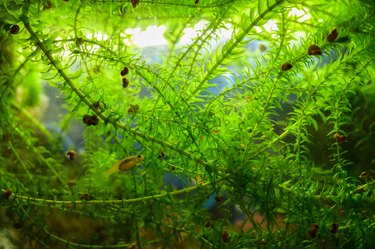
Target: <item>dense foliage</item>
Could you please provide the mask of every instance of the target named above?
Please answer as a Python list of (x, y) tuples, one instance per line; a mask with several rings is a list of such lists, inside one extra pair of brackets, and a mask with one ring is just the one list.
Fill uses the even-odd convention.
[[(375, 161), (375, 65), (375, 7), (372, 1), (348, 0), (317, 0), (305, 1), (283, 0), (133, 0), (129, 1), (7, 0), (1, 4), (0, 149), (0, 179), (2, 215), (0, 223), (20, 232), (20, 248), (333, 248), (375, 248), (375, 216), (374, 167)], [(152, 56), (133, 44), (132, 37), (126, 30), (130, 28), (146, 29), (150, 25), (164, 26), (168, 46), (153, 48)], [(118, 160), (134, 155), (143, 155), (139, 165), (126, 172), (103, 176)], [(200, 26), (191, 42), (181, 42), (187, 30)], [(53, 102), (59, 102), (67, 110), (62, 114), (47, 108)], [(46, 100), (46, 89), (56, 95)], [(47, 118), (53, 119), (54, 129), (47, 125)]]

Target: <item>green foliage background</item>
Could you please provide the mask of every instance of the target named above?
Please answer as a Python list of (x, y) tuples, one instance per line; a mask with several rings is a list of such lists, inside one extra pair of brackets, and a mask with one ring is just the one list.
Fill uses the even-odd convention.
[[(339, 248), (373, 248), (375, 232), (374, 156), (375, 136), (374, 34), (375, 12), (373, 1), (346, 0), (338, 1), (248, 0), (110, 1), (26, 1), (8, 0), (1, 3), (1, 49), (0, 186), (3, 193), (1, 204), (6, 213), (0, 220), (5, 225), (14, 225), (34, 248)], [(62, 151), (61, 137), (52, 135), (44, 126), (33, 107), (43, 106), (41, 95), (44, 80), (58, 90), (68, 112), (57, 125), (64, 131), (68, 131), (86, 115), (95, 115), (100, 119), (97, 126), (84, 126), (84, 149), (72, 163)], [(165, 25), (168, 50), (157, 64), (148, 63), (139, 49), (124, 42), (126, 28), (146, 28), (150, 25)], [(103, 173), (119, 159), (141, 153), (145, 158), (140, 167), (126, 173), (103, 177)], [(191, 28), (202, 19), (208, 22), (189, 45), (177, 46), (185, 28)], [(232, 75), (235, 79), (217, 96), (207, 89), (218, 86), (210, 82), (220, 75)], [(167, 171), (187, 180), (182, 190), (164, 186), (163, 175)], [(206, 198), (213, 194), (226, 197), (216, 205), (217, 216), (203, 207)], [(242, 226), (230, 223), (234, 205), (246, 215)], [(250, 52), (245, 46), (255, 40), (264, 42), (267, 50)], [(213, 44), (221, 39), (220, 28), (232, 32), (231, 38), (216, 48)], [(129, 68), (129, 87), (123, 88), (120, 72), (125, 66)], [(300, 16), (288, 15), (294, 7), (311, 15), (310, 19), (299, 21)], [(314, 44), (320, 47), (323, 55), (308, 55), (308, 48)], [(279, 28), (271, 31), (262, 26), (272, 19)], [(339, 37), (331, 43), (326, 38), (335, 27)], [(12, 35), (10, 25), (19, 25), (20, 31)], [(140, 107), (136, 113), (127, 111), (131, 105)], [(291, 70), (281, 70), (284, 62), (292, 65)], [(150, 96), (140, 98), (140, 91), (150, 91)], [(256, 68), (248, 61), (253, 56), (257, 61)], [(71, 227), (77, 219), (82, 226)], [(315, 223), (319, 226), (316, 234), (312, 230)], [(338, 230), (332, 232), (333, 223), (338, 225)], [(240, 73), (235, 75), (232, 69), (234, 65)], [(93, 34), (106, 34), (106, 39)]]

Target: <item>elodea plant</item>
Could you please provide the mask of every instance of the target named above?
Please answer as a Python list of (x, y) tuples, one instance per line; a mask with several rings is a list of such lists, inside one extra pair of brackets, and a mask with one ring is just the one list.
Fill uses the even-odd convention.
[[(107, 0), (5, 0), (1, 2), (0, 151), (1, 225), (17, 235), (13, 238), (20, 248), (375, 248), (375, 150), (375, 6), (373, 0), (314, 0), (308, 1), (286, 0), (130, 0), (125, 1)], [(137, 30), (146, 30), (150, 26), (157, 26), (166, 41), (164, 46), (141, 48), (132, 34)], [(57, 102), (66, 112), (60, 113), (52, 108)], [(152, 34), (141, 39), (144, 44), (155, 39)], [(193, 38), (187, 39), (188, 30), (194, 30)]]

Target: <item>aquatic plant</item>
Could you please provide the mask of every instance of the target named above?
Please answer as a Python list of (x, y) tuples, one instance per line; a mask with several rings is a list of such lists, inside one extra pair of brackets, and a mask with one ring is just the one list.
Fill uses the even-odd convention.
[[(357, 0), (328, 1), (324, 0), (299, 1), (289, 0), (133, 0), (129, 1), (7, 0), (1, 4), (0, 153), (1, 223), (19, 232), (20, 244), (25, 241), (33, 248), (374, 248), (375, 222), (374, 164), (375, 128), (374, 38), (375, 10), (373, 1)], [(162, 26), (168, 46), (160, 47), (154, 58), (133, 44), (132, 37), (127, 30), (134, 28), (145, 29), (151, 25)], [(48, 107), (57, 101), (67, 110), (62, 114)], [(185, 40), (186, 30), (194, 28), (196, 35), (190, 40)], [(122, 172), (107, 171), (112, 167)]]

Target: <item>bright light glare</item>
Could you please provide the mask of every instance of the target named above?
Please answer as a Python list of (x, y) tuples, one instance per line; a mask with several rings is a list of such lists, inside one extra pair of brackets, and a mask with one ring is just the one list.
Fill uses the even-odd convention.
[[(193, 39), (200, 35), (200, 31), (207, 27), (209, 23), (203, 20), (199, 22), (192, 28), (186, 28), (184, 31), (184, 35), (181, 37), (179, 45), (183, 45), (191, 43)], [(233, 29), (231, 25), (227, 23), (225, 28), (221, 28), (216, 30), (216, 34), (223, 40), (227, 40), (231, 38), (232, 37)]]
[(107, 38), (109, 38), (107, 34), (99, 33), (95, 33), (94, 35), (95, 39), (99, 40), (100, 41), (105, 41), (109, 39)]
[(311, 18), (311, 14), (310, 16), (308, 9), (304, 8), (302, 9), (304, 10), (301, 10), (297, 8), (292, 8), (289, 13), (288, 15), (291, 16), (301, 17), (296, 21), (301, 22), (303, 22), (310, 19)]
[[(126, 29), (124, 33), (120, 36), (124, 37), (124, 41), (125, 43), (139, 47), (145, 47), (154, 46), (167, 45), (167, 42), (163, 35), (166, 30), (166, 26), (157, 26), (150, 26), (145, 30), (141, 30), (140, 28)], [(206, 21), (202, 20), (190, 28), (185, 28), (183, 36), (180, 39), (179, 45), (185, 45), (191, 43), (193, 39), (200, 35), (200, 31), (206, 27), (209, 23)], [(225, 40), (230, 39), (232, 34), (233, 30), (230, 25), (228, 27), (217, 30), (218, 34)]]
[(139, 28), (132, 29), (128, 29), (124, 32), (132, 36), (130, 43), (138, 47), (142, 47), (155, 46), (168, 44), (163, 36), (163, 35), (166, 29), (166, 27), (162, 25), (163, 26), (155, 26), (155, 25), (147, 27), (147, 29), (143, 31)]
[(264, 24), (262, 29), (261, 27), (258, 26), (255, 26), (254, 28), (258, 34), (259, 33), (260, 33), (265, 31), (270, 32), (278, 30), (277, 22), (274, 20), (270, 20)]
[(288, 15), (291, 16), (301, 16), (305, 14), (305, 11), (301, 10), (297, 8), (293, 7), (290, 11)]
[(203, 20), (199, 22), (192, 28), (186, 28), (184, 31), (184, 35), (181, 37), (180, 42), (181, 45), (188, 44), (196, 37), (197, 37), (199, 30), (201, 30), (205, 28), (208, 24), (208, 22)]
[(271, 32), (269, 31), (274, 31), (278, 30), (278, 27), (276, 21), (272, 20), (269, 20), (268, 22), (263, 25), (263, 26), (265, 30)]

